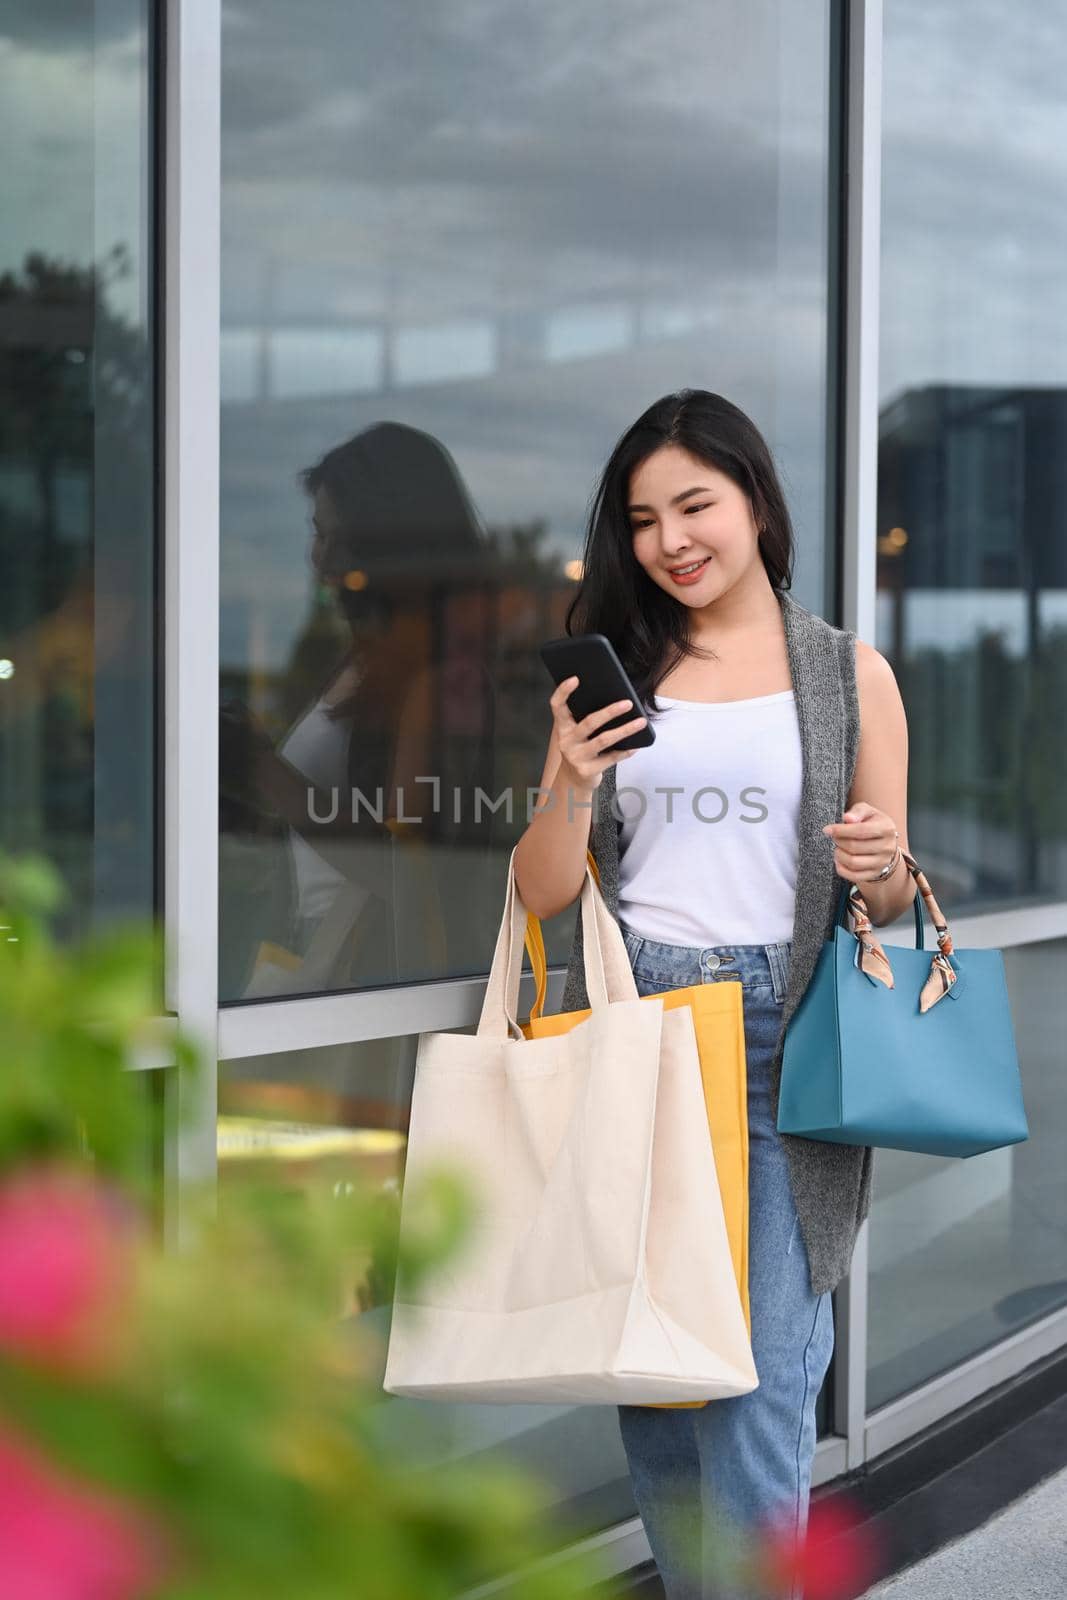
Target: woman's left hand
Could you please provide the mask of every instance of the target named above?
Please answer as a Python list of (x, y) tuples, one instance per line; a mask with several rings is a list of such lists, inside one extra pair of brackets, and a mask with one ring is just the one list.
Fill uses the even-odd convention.
[(898, 832), (891, 816), (866, 802), (858, 801), (843, 814), (842, 822), (827, 824), (821, 831), (835, 842), (834, 865), (836, 873), (849, 882), (858, 883), (875, 879), (880, 871), (893, 859), (898, 843)]

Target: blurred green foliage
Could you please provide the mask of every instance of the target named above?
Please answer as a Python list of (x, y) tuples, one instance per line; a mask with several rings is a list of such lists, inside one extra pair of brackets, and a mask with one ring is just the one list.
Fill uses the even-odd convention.
[[(167, 1600), (415, 1600), (446, 1600), (507, 1574), (515, 1600), (556, 1600), (590, 1591), (599, 1574), (587, 1563), (530, 1565), (554, 1554), (550, 1532), (537, 1524), (545, 1487), (494, 1459), (489, 1467), (452, 1460), (438, 1467), (420, 1443), (418, 1408), (382, 1393), (380, 1334), (338, 1314), (338, 1283), (358, 1246), (388, 1304), (397, 1275), (412, 1288), (462, 1243), (473, 1201), (459, 1172), (440, 1172), (413, 1197), (411, 1245), (398, 1257), (399, 1197), (356, 1180), (338, 1192), (294, 1192), (259, 1181), (237, 1183), (217, 1210), (212, 1186), (183, 1198), (194, 1221), (191, 1246), (167, 1251), (156, 1236), (146, 1148), (163, 1140), (162, 1097), (143, 1094), (143, 1072), (130, 1070), (135, 1039), (154, 1007), (162, 954), (156, 929), (124, 927), (75, 949), (56, 947), (47, 927), (63, 896), (59, 880), (41, 859), (0, 859), (0, 1193), (21, 1175), (51, 1169), (75, 1170), (116, 1209), (116, 1243), (130, 1262), (130, 1291), (104, 1308), (113, 1336), (95, 1370), (64, 1370), (11, 1347), (0, 1310), (0, 1429), (39, 1448), (73, 1484), (101, 1490), (163, 1530), (168, 1553), (163, 1579), (145, 1593)], [(0, 1264), (0, 1303), (23, 1308), (34, 1295), (55, 1306), (57, 1262), (32, 1257)], [(174, 1076), (203, 1070), (190, 1043), (179, 1036)], [(403, 1427), (391, 1426), (397, 1406), (407, 1408)]]

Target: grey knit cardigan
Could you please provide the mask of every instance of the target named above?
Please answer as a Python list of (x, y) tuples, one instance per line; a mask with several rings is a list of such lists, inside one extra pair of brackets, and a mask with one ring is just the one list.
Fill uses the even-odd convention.
[[(800, 605), (785, 591), (775, 591), (782, 611), (802, 747), (802, 775), (795, 908), (787, 989), (772, 1067), (772, 1107), (777, 1119), (785, 1030), (809, 983), (824, 941), (830, 937), (842, 879), (835, 872), (829, 838), (820, 831), (827, 822), (839, 821), (846, 807), (857, 755), (860, 726), (855, 669), (855, 633), (836, 628)], [(795, 1205), (809, 1260), (812, 1291), (817, 1294), (833, 1288), (849, 1270), (857, 1231), (869, 1210), (872, 1170), (872, 1147), (813, 1140), (782, 1133)], [(594, 794), (589, 846), (597, 863), (603, 897), (619, 921), (619, 831), (623, 817), (615, 811), (616, 766), (610, 766)], [(584, 1009), (589, 1003), (584, 981), (581, 916), (577, 917), (560, 1010)]]

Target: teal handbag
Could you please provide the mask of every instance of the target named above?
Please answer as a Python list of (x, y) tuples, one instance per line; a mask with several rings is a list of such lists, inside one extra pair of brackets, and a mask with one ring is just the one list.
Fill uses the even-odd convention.
[[(876, 940), (859, 887), (843, 881), (831, 938), (824, 943), (810, 981), (784, 1035), (777, 1130), (817, 1140), (966, 1157), (1027, 1140), (1029, 1135), (1002, 955), (998, 949), (954, 950), (947, 926), (925, 876), (911, 855), (901, 852), (917, 884), (914, 905), (916, 948), (884, 947)], [(923, 900), (930, 909), (939, 947), (932, 957), (924, 950)], [(847, 909), (854, 913), (854, 931), (847, 929)]]

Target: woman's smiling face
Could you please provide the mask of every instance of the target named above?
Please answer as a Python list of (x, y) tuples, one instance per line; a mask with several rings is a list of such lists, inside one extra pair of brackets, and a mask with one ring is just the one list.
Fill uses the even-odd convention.
[[(665, 445), (654, 451), (631, 476), (629, 511), (634, 556), (655, 584), (690, 607), (703, 606), (732, 587), (759, 558), (758, 531), (748, 496), (730, 477), (676, 445)], [(673, 576), (671, 570), (697, 562), (705, 563), (692, 575)]]

